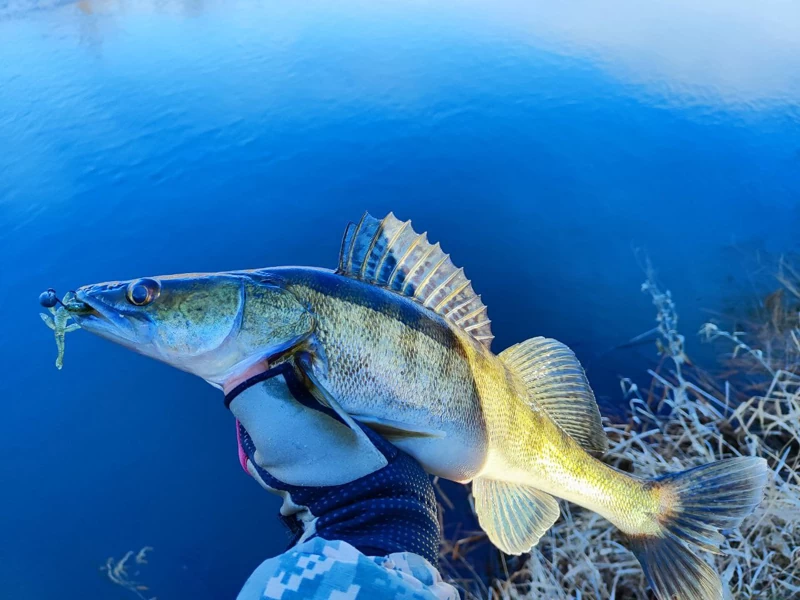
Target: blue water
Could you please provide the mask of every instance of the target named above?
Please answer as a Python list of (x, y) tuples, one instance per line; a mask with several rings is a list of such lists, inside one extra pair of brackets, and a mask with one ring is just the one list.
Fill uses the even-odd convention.
[(97, 569), (108, 558), (148, 544), (156, 547), (144, 578), (161, 600), (231, 598), (257, 563), (282, 549), (286, 538), (275, 517), (278, 503), (242, 473), (237, 464), (233, 424), (219, 393), (195, 378), (80, 332), (68, 336), (64, 371), (55, 371), (53, 335), (39, 321), (36, 295), (51, 286), (62, 292), (86, 283), (176, 272), (226, 270), (285, 264), (334, 266), (343, 226), (366, 210), (409, 218), (464, 266), (491, 311), (498, 350), (532, 335), (553, 336), (573, 346), (584, 363), (607, 413), (620, 408), (619, 375), (641, 377), (657, 358), (652, 345), (605, 352), (654, 326), (652, 309), (638, 289), (643, 277), (633, 249), (645, 249), (679, 302), (691, 352), (704, 352), (693, 335), (708, 313), (739, 302), (749, 281), (741, 263), (797, 250), (800, 224), (800, 8), (787, 2), (662, 2), (577, 2), (559, 9), (540, 2), (312, 2), (94, 1), (42, 4), (0, 0), (0, 357), (6, 388), (0, 421), (0, 596), (11, 598), (124, 598)]

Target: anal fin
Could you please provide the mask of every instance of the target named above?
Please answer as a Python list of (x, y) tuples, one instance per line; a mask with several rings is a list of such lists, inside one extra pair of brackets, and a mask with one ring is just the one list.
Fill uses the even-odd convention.
[(472, 491), (475, 503), (475, 508), (481, 528), (486, 532), (491, 542), (506, 554), (517, 555), (530, 551), (538, 542), (542, 536), (556, 521), (560, 513), (557, 501), (550, 495), (531, 487), (491, 479), (484, 477), (474, 479)]

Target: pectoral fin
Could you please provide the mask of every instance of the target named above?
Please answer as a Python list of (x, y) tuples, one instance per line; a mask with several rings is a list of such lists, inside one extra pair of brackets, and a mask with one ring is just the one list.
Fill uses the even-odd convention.
[(518, 555), (530, 551), (544, 534), (556, 521), (560, 513), (557, 501), (550, 495), (530, 487), (479, 477), (474, 480), (472, 490), (475, 502), (475, 508), (480, 525), (494, 545), (507, 554)]
[(419, 438), (443, 438), (447, 436), (443, 431), (423, 428), (398, 421), (365, 415), (352, 415), (355, 420), (368, 426), (373, 430), (378, 433), (391, 442)]
[(313, 355), (307, 352), (301, 352), (295, 355), (295, 363), (302, 374), (309, 391), (321, 405), (332, 410), (346, 425), (352, 429), (363, 446), (365, 452), (373, 453), (376, 462), (381, 464), (376, 468), (381, 468), (387, 464), (386, 460), (382, 453), (376, 448), (363, 430), (356, 422), (340, 405), (338, 401), (325, 387), (319, 379), (315, 371), (313, 363), (314, 359)]

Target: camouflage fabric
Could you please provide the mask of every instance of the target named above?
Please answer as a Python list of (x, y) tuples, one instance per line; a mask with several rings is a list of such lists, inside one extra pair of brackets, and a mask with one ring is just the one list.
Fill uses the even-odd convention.
[(459, 596), (454, 587), (442, 581), (440, 574), (429, 562), (416, 554), (401, 552), (382, 557), (366, 556), (346, 542), (314, 538), (262, 563), (248, 580), (237, 600), (358, 600), (379, 599), (416, 600), (458, 600)]

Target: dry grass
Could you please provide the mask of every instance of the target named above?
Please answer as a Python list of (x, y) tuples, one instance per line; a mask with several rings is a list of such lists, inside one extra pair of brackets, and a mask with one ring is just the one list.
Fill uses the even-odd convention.
[[(137, 552), (129, 551), (120, 559), (108, 558), (106, 564), (99, 569), (105, 573), (110, 581), (126, 590), (141, 600), (157, 600), (155, 596), (150, 596), (148, 587), (140, 582), (132, 579), (139, 576), (139, 570), (141, 566), (147, 564), (147, 554), (152, 551), (152, 547), (146, 546)], [(130, 570), (132, 568), (136, 569), (132, 574)]]
[[(724, 357), (729, 379), (714, 378), (694, 366), (684, 353), (684, 337), (679, 333), (677, 312), (670, 294), (660, 289), (650, 273), (642, 289), (652, 297), (657, 313), (658, 346), (663, 358), (658, 368), (648, 372), (650, 383), (645, 390), (629, 379), (622, 380), (622, 392), (629, 401), (631, 415), (627, 422), (607, 425), (610, 447), (606, 462), (642, 477), (654, 477), (733, 456), (750, 455), (765, 457), (773, 474), (762, 505), (736, 530), (727, 532), (721, 555), (706, 555), (726, 581), (734, 598), (787, 599), (800, 597), (800, 383), (800, 336), (797, 307), (800, 300), (800, 275), (784, 265), (781, 272), (782, 293), (765, 301), (760, 319), (754, 319), (743, 331), (727, 332), (709, 322), (699, 334), (728, 348)], [(651, 597), (637, 560), (622, 544), (616, 529), (600, 516), (562, 502), (562, 517), (540, 542), (523, 568), (495, 581), (490, 587), (472, 585), (474, 596), (507, 599), (608, 599), (645, 600)], [(729, 382), (733, 379), (752, 392), (744, 396)]]

